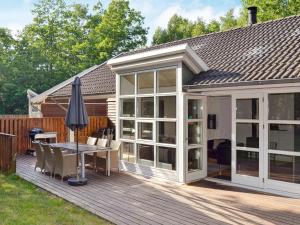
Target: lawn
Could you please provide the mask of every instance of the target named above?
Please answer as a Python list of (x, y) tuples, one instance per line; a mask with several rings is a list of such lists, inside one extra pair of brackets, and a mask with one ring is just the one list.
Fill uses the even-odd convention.
[(112, 224), (92, 214), (87, 211), (76, 206), (43, 190), (16, 176), (7, 176), (0, 174), (0, 225), (77, 225), (91, 225)]

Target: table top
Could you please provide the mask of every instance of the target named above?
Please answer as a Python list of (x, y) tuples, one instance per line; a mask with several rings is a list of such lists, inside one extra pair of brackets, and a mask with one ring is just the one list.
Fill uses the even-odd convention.
[[(108, 151), (113, 150), (109, 147), (102, 147), (95, 145), (83, 144), (79, 143), (78, 146), (79, 153), (80, 152), (95, 152), (104, 151)], [(66, 143), (50, 143), (50, 146), (57, 147), (58, 147), (75, 151), (77, 150), (76, 144), (77, 145), (75, 142), (68, 142)]]

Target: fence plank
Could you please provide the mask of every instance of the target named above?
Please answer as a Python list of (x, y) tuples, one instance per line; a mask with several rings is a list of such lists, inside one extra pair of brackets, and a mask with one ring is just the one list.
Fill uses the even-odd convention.
[(16, 144), (17, 140), (15, 135), (0, 133), (0, 170), (6, 172), (15, 172), (16, 168)]
[[(57, 138), (58, 142), (66, 142), (68, 139), (68, 130), (65, 125), (64, 118), (62, 117), (54, 117), (36, 118), (20, 117), (18, 116), (14, 118), (12, 117), (0, 117), (0, 133), (4, 133), (14, 135), (16, 136), (15, 148), (16, 153), (21, 154), (26, 152), (30, 145), (30, 141), (28, 133), (32, 128), (36, 127), (41, 128), (46, 132), (57, 132)], [(108, 125), (108, 118), (102, 116), (98, 117), (89, 117), (89, 125), (85, 128), (79, 131), (79, 141), (83, 143), (87, 141), (87, 136), (89, 136), (94, 132), (101, 128), (106, 128)]]

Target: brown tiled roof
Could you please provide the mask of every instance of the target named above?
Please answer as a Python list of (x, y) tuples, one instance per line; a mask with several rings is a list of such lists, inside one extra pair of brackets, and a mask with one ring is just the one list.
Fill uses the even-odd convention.
[[(260, 84), (282, 82), (291, 82), (300, 81), (300, 16), (293, 16), (282, 19), (271, 21), (242, 28), (233, 29), (228, 31), (209, 34), (198, 37), (181, 40), (158, 45), (121, 54), (123, 56), (177, 45), (187, 43), (202, 59), (207, 64), (210, 69), (195, 76), (186, 86), (188, 88), (213, 87), (235, 85)], [(82, 92), (86, 95), (115, 93), (115, 74), (110, 70), (109, 66), (105, 63), (94, 70), (81, 77), (82, 85)], [(51, 94), (51, 96), (63, 96), (70, 95), (71, 89), (71, 83)]]
[[(81, 84), (82, 82), (81, 90), (83, 95), (107, 94), (111, 94), (115, 93), (115, 75), (111, 70), (109, 66), (105, 63), (100, 65), (93, 70), (89, 72), (81, 77)], [(71, 93), (71, 85), (72, 81), (70, 83), (58, 90), (49, 95), (52, 96), (56, 96), (54, 97), (63, 96), (69, 96)]]
[(123, 54), (123, 56), (155, 49), (187, 43), (200, 56), (210, 69), (209, 71), (198, 74), (194, 78), (188, 85), (200, 87), (201, 86), (210, 87), (222, 85), (232, 85), (244, 83), (255, 84), (280, 81), (284, 80), (293, 82), (296, 79), (300, 78), (300, 16), (293, 16), (287, 18), (271, 21), (242, 28), (235, 29), (223, 32), (214, 33), (194, 38), (186, 39), (155, 46)]

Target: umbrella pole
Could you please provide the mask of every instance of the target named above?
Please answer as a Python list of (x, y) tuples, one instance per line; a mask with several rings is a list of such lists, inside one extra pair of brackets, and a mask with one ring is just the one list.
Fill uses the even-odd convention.
[(77, 169), (76, 167), (77, 171), (77, 180), (79, 177), (79, 149), (78, 142), (79, 140), (78, 139), (79, 135), (78, 132), (79, 134), (78, 129), (77, 127), (77, 132), (76, 137), (77, 135), (76, 140), (76, 146), (77, 154), (76, 161)]

